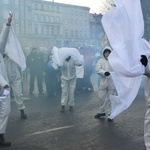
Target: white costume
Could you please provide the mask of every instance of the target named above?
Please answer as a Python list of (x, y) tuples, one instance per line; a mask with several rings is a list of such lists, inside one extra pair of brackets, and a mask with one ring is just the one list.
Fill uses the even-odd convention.
[(22, 72), (26, 67), (26, 60), (23, 51), (15, 33), (12, 27), (11, 26), (5, 50), (5, 54), (4, 61), (7, 73), (8, 78), (10, 85), (12, 88), (16, 103), (17, 103), (18, 107), (21, 112), (21, 117), (24, 119), (26, 119), (27, 116), (24, 113), (25, 105), (24, 107), (22, 96), (23, 96), (22, 91), (21, 74), (20, 76), (19, 67)]
[(104, 29), (106, 33), (111, 46), (113, 50), (108, 59), (112, 68), (114, 72), (110, 73), (114, 82), (117, 92), (118, 96), (112, 96), (110, 97), (112, 109), (111, 114), (108, 118), (112, 119), (128, 108), (132, 103), (136, 96), (139, 90), (141, 83), (143, 74), (145, 69), (143, 65), (139, 61), (142, 55), (150, 56), (150, 45), (147, 41), (143, 39), (144, 29), (144, 24), (142, 12), (141, 7), (141, 0), (135, 0), (133, 1), (129, 0), (112, 0), (116, 6), (111, 9), (103, 15), (102, 22)]
[[(1, 51), (0, 58), (0, 85), (1, 89), (6, 85), (8, 85), (8, 81), (7, 74), (5, 69), (5, 65), (4, 64), (2, 55), (4, 50), (5, 50), (5, 48), (9, 32), (10, 28), (9, 26), (5, 26), (3, 29), (2, 33), (1, 31), (0, 40), (0, 53)], [(5, 97), (7, 98), (1, 100), (0, 103), (0, 134), (4, 134), (5, 132), (5, 131), (7, 124), (10, 111), (10, 96), (9, 95)]]
[[(54, 47), (52, 51), (52, 59), (53, 63), (59, 66), (61, 66), (61, 74), (62, 72), (61, 80), (62, 94), (61, 101), (61, 105), (64, 106), (68, 103), (69, 106), (74, 106), (74, 94), (76, 83), (76, 66), (81, 65), (85, 62), (84, 61), (82, 54), (81, 56), (79, 52), (76, 48), (65, 48), (67, 47), (60, 48)], [(66, 57), (67, 58), (70, 57), (70, 60), (68, 61), (66, 61)]]
[[(100, 100), (100, 104), (99, 113), (102, 114), (100, 113), (105, 113), (110, 114), (111, 112), (111, 106), (109, 98), (110, 95), (115, 95), (116, 93), (116, 91), (111, 76), (105, 76), (105, 72), (109, 72), (112, 71), (108, 61), (103, 55), (103, 58), (100, 59), (96, 65), (96, 73), (100, 75), (101, 80), (99, 89), (98, 94)], [(104, 53), (103, 54), (104, 56)]]
[[(61, 79), (62, 95), (61, 100), (61, 104), (62, 106), (66, 106), (67, 103), (67, 101), (69, 106), (74, 106), (74, 94), (76, 83), (76, 75), (75, 60), (71, 57), (69, 61), (67, 62), (68, 61), (64, 61), (63, 66), (62, 65), (61, 70), (62, 74)], [(69, 103), (68, 101), (69, 98)]]
[(150, 150), (150, 80), (149, 76), (150, 78), (150, 66), (149, 64), (146, 68), (146, 75), (148, 75), (149, 77), (145, 77), (145, 93), (146, 107), (145, 121), (144, 124), (144, 138), (145, 142), (146, 150)]
[(4, 61), (7, 73), (8, 78), (10, 85), (12, 88), (16, 103), (17, 103), (19, 110), (21, 110), (25, 109), (25, 105), (24, 107), (22, 96), (23, 96), (22, 92), (22, 88), (21, 77), (20, 73), (18, 69), (20, 69), (17, 67), (19, 67), (16, 63), (7, 56), (4, 59)]

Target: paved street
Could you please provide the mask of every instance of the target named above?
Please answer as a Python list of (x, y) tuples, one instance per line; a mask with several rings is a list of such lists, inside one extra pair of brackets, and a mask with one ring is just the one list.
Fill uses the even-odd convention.
[[(12, 109), (9, 121), (6, 135), (6, 139), (12, 141), (12, 146), (9, 148), (4, 148), (11, 150), (145, 150), (144, 144), (143, 133), (143, 125), (144, 121), (145, 109), (144, 90), (142, 85), (141, 88), (136, 99), (129, 109), (124, 112), (113, 120), (113, 122), (109, 122), (105, 119), (98, 120), (93, 117), (97, 113), (98, 107), (98, 102), (97, 91), (90, 93), (86, 92), (75, 95), (75, 107), (73, 112), (69, 112), (67, 107), (65, 113), (60, 113), (60, 95), (58, 95), (52, 99), (47, 99), (46, 94), (40, 95), (37, 94), (32, 97), (28, 96), (28, 90), (27, 83), (25, 83), (24, 98), (24, 102), (26, 106), (26, 111), (28, 115), (28, 120), (20, 120), (20, 114), (14, 101), (12, 101)], [(93, 81), (93, 85), (97, 82)]]

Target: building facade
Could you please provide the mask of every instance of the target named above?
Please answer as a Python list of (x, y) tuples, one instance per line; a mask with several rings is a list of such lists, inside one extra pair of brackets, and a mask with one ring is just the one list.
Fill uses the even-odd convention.
[[(1, 0), (0, 3), (0, 17), (0, 29), (3, 25), (5, 23), (8, 16), (8, 12), (11, 11), (13, 12), (14, 16), (12, 24), (14, 28), (19, 40), (21, 44), (24, 49), (29, 49), (32, 47), (36, 47), (45, 48), (49, 49), (54, 46), (61, 47), (65, 46), (70, 47), (78, 47), (91, 45), (95, 45), (98, 47), (99, 43), (100, 35), (93, 37), (93, 22), (91, 18), (91, 14), (89, 12), (90, 8), (81, 6), (72, 5), (52, 2), (48, 1), (38, 0)], [(98, 21), (94, 21), (95, 28), (96, 30), (99, 24)], [(96, 33), (100, 34), (100, 27)]]

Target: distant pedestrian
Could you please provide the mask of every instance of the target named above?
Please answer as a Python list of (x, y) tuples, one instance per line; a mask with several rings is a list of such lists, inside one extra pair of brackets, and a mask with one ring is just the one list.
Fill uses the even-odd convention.
[(46, 72), (45, 76), (45, 80), (46, 86), (47, 96), (51, 98), (53, 98), (56, 94), (57, 93), (58, 95), (58, 83), (59, 85), (58, 81), (59, 83), (58, 77), (60, 73), (60, 68), (56, 69), (53, 67), (52, 56), (53, 55), (49, 55), (48, 58), (48, 60), (45, 65), (45, 74)]
[(84, 56), (84, 89), (88, 91), (93, 91), (93, 86), (91, 82), (91, 79), (90, 79), (93, 72), (93, 64), (94, 58), (93, 60), (92, 54), (90, 50), (87, 50)]
[(42, 86), (43, 81), (44, 65), (44, 60), (42, 52), (40, 52), (37, 48), (33, 48), (30, 53), (27, 57), (27, 67), (29, 68), (30, 74), (30, 83), (29, 94), (32, 95), (34, 90), (34, 86), (35, 78), (37, 79), (37, 83), (39, 94), (42, 94), (43, 92), (43, 84)]

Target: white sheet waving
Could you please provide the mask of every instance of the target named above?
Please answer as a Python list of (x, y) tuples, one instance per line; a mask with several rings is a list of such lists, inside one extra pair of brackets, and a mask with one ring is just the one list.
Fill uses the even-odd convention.
[(62, 66), (63, 64), (63, 62), (67, 57), (72, 56), (78, 63), (83, 64), (84, 62), (83, 56), (82, 56), (76, 48), (71, 48), (63, 47), (61, 48), (53, 47), (52, 52), (52, 61), (59, 66)]
[(12, 27), (11, 26), (10, 30), (6, 46), (5, 50), (9, 58), (18, 64), (18, 65), (21, 69), (22, 71), (25, 70), (26, 66), (26, 59), (24, 55), (23, 51), (16, 35)]
[(135, 98), (139, 90), (142, 78), (142, 74), (144, 73), (144, 67), (140, 62), (141, 55), (144, 54), (148, 56), (150, 55), (150, 46), (148, 42), (142, 38), (144, 33), (144, 26), (143, 17), (142, 13), (140, 0), (114, 0), (116, 7), (111, 9), (107, 13), (106, 12), (102, 18), (102, 23), (105, 31), (109, 40), (110, 44), (113, 49), (112, 53), (110, 54), (108, 59), (111, 66), (114, 72), (111, 73), (112, 78), (114, 82), (118, 95), (119, 96), (112, 96), (110, 97), (112, 108), (111, 114), (109, 118), (112, 119), (128, 108), (131, 104)]

